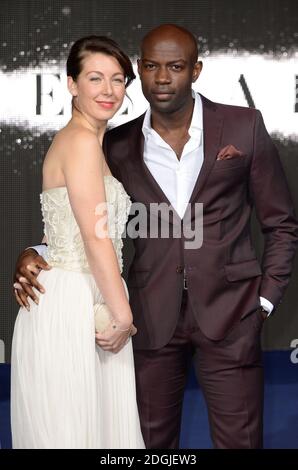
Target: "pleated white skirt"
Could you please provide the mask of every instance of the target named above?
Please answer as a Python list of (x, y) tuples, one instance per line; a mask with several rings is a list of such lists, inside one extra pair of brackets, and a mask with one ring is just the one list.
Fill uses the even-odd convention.
[(42, 271), (39, 276), (39, 282), (46, 288), (46, 294), (39, 294), (40, 300), (39, 305), (30, 302), (30, 312), (23, 308), (19, 310), (15, 325), (12, 348), (11, 405), (11, 416), (13, 448), (33, 449), (56, 448), (134, 449), (144, 448), (136, 402), (134, 366), (131, 340), (119, 353), (115, 354), (104, 351), (95, 345), (93, 304), (99, 301), (100, 295), (92, 275), (53, 268), (49, 271)]

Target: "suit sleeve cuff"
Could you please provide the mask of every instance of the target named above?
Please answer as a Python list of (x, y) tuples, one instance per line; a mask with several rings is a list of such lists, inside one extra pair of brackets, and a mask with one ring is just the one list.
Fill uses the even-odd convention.
[(263, 308), (268, 312), (268, 317), (271, 314), (274, 308), (274, 305), (267, 299), (263, 297), (260, 297), (260, 303)]
[(47, 253), (47, 246), (46, 244), (42, 244), (40, 245), (32, 246), (25, 248), (28, 249), (30, 248), (36, 251), (40, 256), (45, 257)]

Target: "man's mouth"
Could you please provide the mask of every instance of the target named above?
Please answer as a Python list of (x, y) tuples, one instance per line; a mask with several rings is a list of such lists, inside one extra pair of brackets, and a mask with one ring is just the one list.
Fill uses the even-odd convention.
[(152, 92), (154, 93), (153, 94), (157, 99), (162, 100), (166, 100), (170, 98), (175, 93), (165, 90), (156, 90)]

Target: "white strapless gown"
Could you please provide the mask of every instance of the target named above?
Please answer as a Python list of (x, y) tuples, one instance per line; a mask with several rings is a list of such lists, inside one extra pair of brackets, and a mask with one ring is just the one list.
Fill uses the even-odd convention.
[[(48, 242), (48, 262), (54, 267), (49, 271), (41, 271), (38, 281), (45, 287), (46, 293), (40, 296), (39, 306), (31, 302), (29, 312), (22, 307), (19, 311), (15, 325), (12, 349), (11, 421), (13, 448), (128, 448), (144, 448), (136, 402), (134, 366), (131, 340), (118, 354), (103, 351), (95, 343), (94, 315), (93, 304), (104, 301), (89, 270), (80, 233), (71, 209), (66, 188), (62, 187), (43, 191), (41, 200), (45, 231)], [(122, 243), (121, 236), (128, 216), (130, 201), (121, 183), (111, 176), (106, 176), (105, 181), (109, 218), (109, 228), (121, 270), (122, 266)]]

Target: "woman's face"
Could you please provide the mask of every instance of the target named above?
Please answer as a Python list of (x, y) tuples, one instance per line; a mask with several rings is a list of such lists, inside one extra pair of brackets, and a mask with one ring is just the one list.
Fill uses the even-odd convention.
[(71, 94), (75, 97), (77, 107), (84, 113), (96, 121), (107, 121), (115, 114), (120, 107), (123, 101), (125, 93), (125, 78), (123, 70), (115, 57), (101, 53), (88, 53), (81, 62), (82, 69), (75, 83), (72, 78), (68, 76), (68, 84)]

